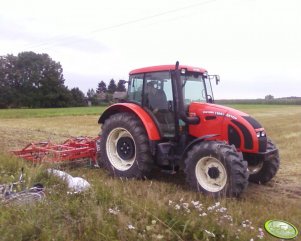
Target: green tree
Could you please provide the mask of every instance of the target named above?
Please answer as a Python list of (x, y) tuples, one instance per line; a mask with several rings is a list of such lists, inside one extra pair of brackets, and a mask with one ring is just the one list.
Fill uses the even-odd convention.
[(107, 87), (105, 82), (104, 81), (100, 81), (102, 82), (99, 82), (98, 87), (96, 91), (96, 93), (103, 93), (107, 92)]
[(71, 92), (72, 100), (72, 106), (85, 106), (86, 104), (86, 99), (84, 94), (80, 89), (76, 87), (77, 88), (72, 88), (70, 92)]
[(115, 92), (117, 87), (114, 79), (111, 79), (108, 86), (108, 89), (107, 89), (110, 94), (113, 94)]
[(117, 84), (117, 86), (116, 91), (123, 92), (127, 91), (126, 90), (125, 83), (127, 82), (124, 80), (119, 80)]
[(265, 100), (270, 101), (270, 100), (274, 100), (274, 96), (270, 94), (265, 96)]
[(0, 56), (0, 108), (14, 107), (14, 102), (16, 99), (16, 93), (14, 80), (16, 79), (15, 75), (16, 75), (15, 71), (15, 67), (17, 60), (16, 56), (10, 55), (6, 55), (8, 56)]
[(87, 100), (91, 102), (92, 105), (96, 105), (98, 104), (97, 95), (94, 89), (92, 88), (93, 89), (88, 89), (87, 94)]
[[(64, 84), (63, 70), (61, 65), (50, 58), (48, 54), (37, 54), (33, 52), (22, 52), (16, 56), (8, 55), (1, 58), (0, 77), (1, 87), (4, 83), (7, 87), (5, 90), (8, 96), (6, 106), (17, 107), (60, 107), (69, 106), (72, 100), (70, 92)], [(3, 97), (1, 92), (2, 99)]]
[(88, 89), (87, 94), (87, 99), (91, 101), (93, 97), (94, 98), (96, 94), (96, 93), (93, 88), (92, 89)]

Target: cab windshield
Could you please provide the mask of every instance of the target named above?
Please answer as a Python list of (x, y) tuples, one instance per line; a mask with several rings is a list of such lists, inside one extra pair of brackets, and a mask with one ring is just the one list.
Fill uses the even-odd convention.
[(199, 73), (192, 72), (188, 72), (184, 74), (186, 75), (181, 75), (181, 79), (183, 84), (183, 89), (184, 105), (188, 105), (192, 102), (212, 102), (212, 96), (211, 85), (209, 79), (205, 76)]

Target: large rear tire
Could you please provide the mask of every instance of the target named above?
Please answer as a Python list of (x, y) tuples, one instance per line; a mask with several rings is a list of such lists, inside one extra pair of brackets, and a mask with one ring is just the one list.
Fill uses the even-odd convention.
[[(259, 184), (264, 184), (271, 180), (276, 174), (279, 168), (280, 164), (280, 160), (278, 150), (277, 153), (271, 154), (270, 157), (269, 155), (265, 161), (261, 161), (256, 164), (258, 165), (249, 166), (250, 173), (249, 180), (251, 182)], [(270, 150), (278, 149), (277, 148), (273, 142), (269, 139), (268, 140), (267, 147), (267, 151), (272, 151)]]
[(186, 179), (190, 186), (195, 190), (214, 197), (225, 196), (239, 196), (248, 185), (248, 181), (247, 162), (242, 160), (239, 154), (233, 146), (229, 146), (222, 142), (212, 141), (205, 141), (195, 145), (195, 146), (189, 151), (185, 160), (185, 169)]
[(118, 113), (109, 117), (105, 122), (102, 127), (101, 142), (100, 140), (101, 155), (98, 161), (99, 165), (105, 167), (113, 176), (132, 178), (144, 178), (148, 176), (153, 166), (153, 162), (149, 147), (148, 138), (144, 128), (136, 116), (130, 113)]

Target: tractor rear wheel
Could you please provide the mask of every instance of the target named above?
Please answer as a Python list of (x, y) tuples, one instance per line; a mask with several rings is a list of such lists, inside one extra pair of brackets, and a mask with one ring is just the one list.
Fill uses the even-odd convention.
[[(249, 166), (250, 175), (249, 177), (249, 181), (260, 184), (262, 184), (266, 183), (272, 179), (276, 174), (279, 168), (280, 162), (279, 154), (278, 152), (269, 156), (268, 156), (266, 160), (258, 162), (257, 165), (253, 166)], [(269, 139), (268, 140), (267, 147), (267, 151), (270, 151), (276, 149), (276, 147), (274, 143)]]
[(109, 117), (102, 126), (102, 131), (100, 145), (101, 151), (102, 149), (100, 160), (98, 160), (99, 164), (103, 166), (113, 174), (114, 176), (132, 178), (144, 178), (148, 176), (152, 168), (153, 162), (149, 147), (148, 138), (144, 128), (136, 116), (130, 113), (118, 113)]
[(239, 154), (234, 147), (227, 145), (223, 142), (211, 141), (205, 141), (195, 145), (190, 151), (189, 151), (185, 160), (185, 172), (187, 181), (193, 189), (215, 197), (224, 196), (239, 196), (246, 187), (247, 187), (248, 181), (247, 162), (242, 160)]

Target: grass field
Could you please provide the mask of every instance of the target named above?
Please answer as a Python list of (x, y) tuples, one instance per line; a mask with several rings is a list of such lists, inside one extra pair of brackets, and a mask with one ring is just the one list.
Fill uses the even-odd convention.
[[(250, 184), (244, 194), (238, 199), (227, 198), (215, 200), (190, 190), (181, 173), (172, 176), (156, 172), (152, 180), (123, 180), (109, 176), (105, 170), (87, 167), (64, 167), (70, 175), (83, 177), (91, 183), (92, 188), (83, 194), (67, 195), (67, 186), (63, 181), (48, 175), (45, 171), (48, 165), (33, 166), (8, 154), (9, 150), (20, 148), (29, 142), (47, 140), (59, 142), (71, 136), (97, 136), (100, 129), (97, 123), (99, 115), (104, 109), (103, 107), (29, 110), (0, 110), (0, 179), (0, 183), (12, 182), (17, 179), (20, 168), (24, 165), (26, 183), (29, 187), (32, 183), (39, 182), (45, 184), (47, 197), (45, 201), (34, 205), (20, 206), (5, 206), (0, 203), (0, 240), (188, 240), (279, 240), (264, 232), (264, 222), (270, 219), (282, 219), (291, 222), (300, 230), (301, 223), (301, 106), (236, 105), (235, 108), (247, 112), (261, 122), (280, 150), (281, 162), (280, 169), (275, 178), (265, 185)], [(301, 239), (300, 234), (296, 240)]]

